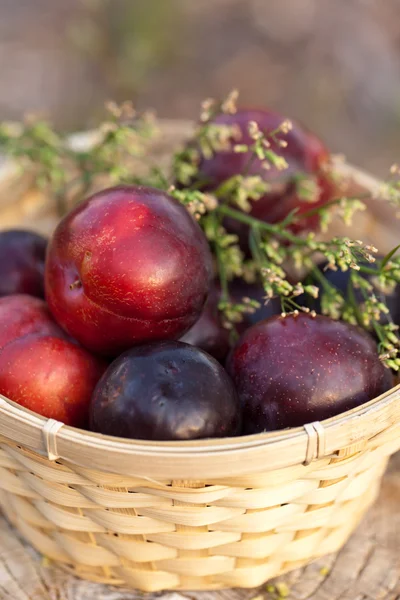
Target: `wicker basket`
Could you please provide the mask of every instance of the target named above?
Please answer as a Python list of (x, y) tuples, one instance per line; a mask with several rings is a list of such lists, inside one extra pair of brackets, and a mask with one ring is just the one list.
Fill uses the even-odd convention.
[[(170, 443), (158, 443), (124, 440), (84, 432), (41, 417), (0, 396), (0, 504), (5, 514), (25, 539), (50, 560), (83, 578), (150, 591), (169, 589), (195, 590), (258, 586), (267, 580), (341, 547), (375, 499), (390, 455), (400, 449), (400, 385), (391, 391), (361, 407), (326, 421), (282, 432), (222, 440)], [(54, 216), (36, 192), (26, 194), (27, 188), (20, 184), (20, 203), (3, 193), (4, 211), (0, 208), (0, 223), (2, 227), (33, 222), (38, 230), (47, 231), (54, 226)], [(357, 235), (376, 243), (384, 250), (388, 249), (396, 236), (395, 226), (390, 227), (390, 211), (379, 211), (371, 204), (371, 210), (356, 223)], [(356, 177), (355, 187), (378, 185), (366, 176), (342, 164), (342, 173)]]

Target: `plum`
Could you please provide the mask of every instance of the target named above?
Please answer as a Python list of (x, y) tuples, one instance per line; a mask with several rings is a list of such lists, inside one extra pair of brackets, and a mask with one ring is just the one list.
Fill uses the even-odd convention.
[(392, 375), (379, 359), (376, 344), (369, 334), (357, 327), (319, 315), (314, 317), (301, 313), (297, 315), (275, 316), (252, 327), (246, 331), (229, 356), (227, 369), (237, 388), (243, 408), (244, 432), (249, 434), (298, 426), (314, 421), (328, 418), (367, 402), (388, 390), (393, 384)]
[(89, 352), (67, 340), (48, 335), (31, 334), (10, 342), (0, 350), (0, 393), (24, 407), (49, 418), (53, 418), (71, 426), (86, 427), (88, 422), (88, 409), (94, 387), (107, 366), (103, 360), (93, 356)]
[(128, 438), (154, 440), (183, 440), (232, 436), (239, 434), (241, 429), (241, 413), (240, 404), (233, 384), (227, 373), (215, 359), (200, 349), (181, 342), (163, 341), (135, 347), (114, 360), (98, 383), (94, 392), (90, 409), (90, 423), (92, 431)]
[(47, 239), (40, 235), (32, 231), (11, 229), (0, 232), (0, 297), (13, 294), (27, 294), (39, 297), (44, 299), (44, 269), (47, 244)]
[(137, 186), (119, 186), (98, 192), (78, 206), (61, 221), (50, 241), (47, 257), (45, 275), (46, 297), (52, 312), (60, 325), (84, 346), (97, 353), (115, 356), (134, 345), (152, 340), (175, 339), (184, 334), (198, 319), (207, 297), (212, 277), (212, 257), (205, 237), (198, 224), (181, 204), (161, 190)]
[(58, 325), (54, 320), (44, 300), (23, 294), (16, 294), (0, 298), (0, 349), (10, 342), (30, 334), (34, 334), (49, 335), (57, 337), (66, 338), (66, 334)]
[[(234, 114), (219, 114), (212, 123), (219, 125), (236, 126), (242, 135), (239, 140), (232, 139), (230, 148), (215, 152), (212, 157), (201, 156), (199, 167), (199, 180), (204, 182), (203, 189), (210, 191), (214, 190), (231, 177), (239, 174), (258, 175), (270, 185), (270, 189), (261, 199), (252, 202), (251, 215), (266, 222), (275, 223), (285, 218), (294, 209), (298, 209), (298, 215), (324, 204), (330, 200), (334, 194), (335, 188), (329, 173), (330, 156), (327, 149), (317, 137), (292, 120), (292, 129), (285, 134), (279, 133), (277, 141), (269, 135), (282, 124), (285, 118), (277, 113), (267, 110), (241, 108)], [(249, 145), (253, 143), (248, 131), (249, 125), (253, 120), (270, 141), (270, 148), (287, 162), (287, 168), (280, 170), (273, 166), (267, 170), (263, 166), (261, 160), (252, 156), (251, 152), (238, 153), (234, 151), (234, 146), (239, 143)], [(315, 179), (316, 189), (311, 202), (302, 200), (298, 192), (297, 182), (304, 175)], [(319, 215), (314, 215), (299, 221), (291, 227), (294, 232), (316, 229), (319, 224)], [(246, 245), (248, 228), (239, 222), (229, 219), (226, 226), (239, 235), (242, 247)]]

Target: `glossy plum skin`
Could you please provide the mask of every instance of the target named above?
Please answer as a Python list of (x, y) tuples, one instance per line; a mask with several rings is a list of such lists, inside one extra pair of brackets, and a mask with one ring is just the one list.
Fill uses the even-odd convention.
[(0, 231), (0, 297), (20, 293), (44, 298), (44, 269), (47, 244), (47, 239), (42, 236), (31, 231), (13, 230)]
[(244, 432), (248, 434), (299, 426), (315, 421), (328, 418), (358, 406), (382, 394), (392, 386), (392, 376), (379, 359), (374, 341), (367, 333), (349, 324), (318, 315), (314, 318), (301, 312), (298, 316), (273, 317), (247, 330), (230, 355), (227, 368), (237, 388), (244, 412)]
[(233, 384), (227, 373), (216, 360), (203, 351), (183, 343), (171, 341), (154, 343), (134, 348), (123, 354), (111, 364), (96, 387), (90, 409), (90, 425), (92, 430), (105, 434), (135, 439), (158, 440), (184, 440), (233, 436), (241, 432), (241, 413), (240, 404)]
[(86, 426), (88, 418), (88, 407), (93, 389), (106, 367), (106, 362), (93, 356), (70, 339), (54, 320), (45, 302), (38, 298), (22, 294), (0, 297), (0, 393), (23, 406), (44, 416), (78, 427)]
[(49, 418), (55, 419), (68, 425), (79, 427), (87, 427), (89, 405), (94, 387), (106, 368), (106, 364), (101, 360), (91, 355), (85, 350), (67, 340), (52, 336), (30, 334), (12, 341), (0, 350), (0, 393), (24, 407)]
[[(327, 263), (323, 262), (318, 265), (319, 270), (323, 273), (325, 278), (344, 295), (348, 299), (351, 270), (344, 272), (338, 269), (337, 271), (330, 269), (325, 270)], [(391, 294), (384, 294), (375, 288), (375, 294), (384, 301), (390, 312), (391, 317), (396, 325), (400, 325), (400, 284), (398, 284)], [(321, 305), (320, 298), (314, 299), (309, 296), (305, 296), (304, 301), (306, 305), (317, 312), (321, 312)], [(362, 304), (364, 299), (360, 289), (353, 288), (355, 298), (358, 304)], [(307, 282), (310, 282), (320, 287), (318, 281), (314, 280), (312, 275), (307, 277)], [(373, 283), (373, 275), (358, 273)], [(374, 263), (368, 263), (369, 268), (374, 268)], [(382, 317), (383, 322), (387, 321), (384, 315)], [(376, 259), (381, 259), (384, 257), (380, 256)]]
[[(205, 189), (212, 190), (231, 177), (238, 174), (258, 175), (271, 186), (271, 190), (258, 200), (252, 203), (251, 215), (266, 222), (275, 223), (283, 219), (295, 208), (299, 209), (299, 214), (324, 204), (332, 198), (334, 187), (331, 179), (326, 172), (330, 159), (328, 151), (317, 137), (292, 120), (293, 129), (286, 134), (279, 134), (278, 139), (288, 142), (286, 147), (280, 147), (268, 134), (277, 129), (285, 119), (282, 115), (268, 110), (254, 109), (240, 109), (234, 114), (223, 114), (216, 117), (214, 123), (239, 127), (241, 134), (241, 139), (232, 141), (232, 150), (218, 151), (210, 158), (202, 157), (199, 168), (201, 178), (206, 182)], [(234, 145), (240, 143), (249, 145), (253, 143), (248, 132), (248, 125), (254, 120), (270, 142), (272, 150), (287, 161), (288, 168), (280, 170), (272, 166), (269, 170), (264, 169), (259, 158), (253, 159), (251, 152), (239, 153), (233, 151)], [(301, 173), (314, 176), (319, 189), (314, 203), (301, 200), (296, 192), (295, 177)], [(319, 217), (315, 215), (296, 223), (292, 228), (295, 232), (303, 230), (316, 229), (319, 223)], [(227, 221), (229, 228), (238, 234), (243, 244), (246, 237), (247, 228), (237, 222)]]
[(17, 294), (0, 298), (0, 349), (14, 340), (31, 334), (50, 335), (56, 337), (66, 338), (66, 334), (58, 325), (54, 320), (44, 300), (23, 294)]
[(212, 258), (207, 242), (199, 226), (182, 205), (160, 190), (135, 186), (120, 186), (99, 192), (82, 203), (61, 221), (50, 242), (45, 271), (46, 297), (51, 310), (60, 325), (84, 346), (97, 353), (115, 356), (134, 345), (151, 340), (178, 338), (194, 324), (201, 312), (207, 296), (212, 276)]

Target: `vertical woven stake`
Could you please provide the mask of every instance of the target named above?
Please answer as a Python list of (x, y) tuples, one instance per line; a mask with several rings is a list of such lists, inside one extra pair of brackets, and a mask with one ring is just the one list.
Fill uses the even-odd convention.
[(48, 419), (44, 425), (42, 430), (47, 456), (50, 461), (54, 461), (58, 459), (59, 455), (57, 449), (57, 435), (60, 430), (64, 424), (60, 422), (53, 419)]
[[(208, 548), (200, 543), (191, 545), (194, 547), (180, 549), (179, 556), (184, 562), (185, 558), (190, 566), (190, 560), (201, 559), (209, 556)], [(208, 533), (208, 525), (194, 526), (184, 524), (176, 524), (176, 533), (194, 539), (200, 539), (201, 534)], [(188, 572), (180, 576), (180, 582), (183, 587), (187, 589), (196, 589), (199, 585), (199, 581), (198, 577), (193, 577), (188, 565)], [(172, 481), (172, 488), (194, 489), (200, 489), (204, 487), (203, 483), (198, 481), (178, 480)], [(181, 507), (185, 510), (189, 510), (193, 508), (207, 507), (205, 503), (197, 504), (193, 504), (176, 499), (173, 499), (173, 507)]]
[(320, 422), (313, 422), (313, 423), (304, 425), (304, 429), (307, 434), (308, 438), (307, 448), (306, 453), (306, 457), (304, 463), (307, 467), (313, 460), (323, 458), (325, 455), (325, 432), (324, 428)]

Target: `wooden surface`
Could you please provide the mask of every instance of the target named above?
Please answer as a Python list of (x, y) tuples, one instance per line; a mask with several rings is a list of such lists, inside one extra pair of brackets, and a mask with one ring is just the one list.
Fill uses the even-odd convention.
[(150, 595), (114, 589), (78, 580), (49, 565), (21, 542), (5, 520), (0, 517), (0, 600), (136, 600), (140, 598), (170, 600), (272, 600), (285, 596), (290, 600), (400, 600), (400, 454), (392, 459), (379, 499), (345, 547), (337, 554), (323, 558), (305, 568), (291, 573), (258, 590), (228, 590), (219, 592), (185, 593), (169, 593)]

